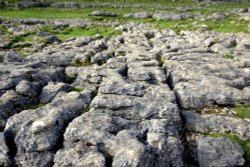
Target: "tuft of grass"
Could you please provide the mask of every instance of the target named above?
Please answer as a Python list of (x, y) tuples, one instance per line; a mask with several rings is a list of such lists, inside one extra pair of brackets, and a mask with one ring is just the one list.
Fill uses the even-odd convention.
[(45, 105), (43, 104), (40, 103), (36, 104), (29, 104), (24, 107), (24, 110), (33, 110), (41, 107)]
[(231, 46), (232, 48), (236, 48), (237, 47), (237, 43), (236, 40), (231, 42)]
[(234, 58), (234, 56), (228, 53), (224, 54), (223, 57), (224, 59), (228, 59), (233, 60)]
[(3, 26), (0, 25), (0, 32), (5, 33), (7, 32), (7, 28)]
[(83, 109), (83, 113), (88, 112), (90, 111), (90, 107), (88, 105), (87, 107)]
[(73, 87), (68, 91), (73, 92), (81, 92), (85, 90), (84, 88), (77, 87)]
[(245, 165), (246, 164), (249, 164), (250, 162), (250, 140), (244, 141), (240, 139), (237, 135), (222, 133), (210, 133), (212, 134), (208, 134), (207, 136), (214, 137), (214, 138), (223, 137), (227, 138), (234, 142), (238, 143), (243, 149), (245, 153), (245, 156), (244, 154), (246, 161)]
[(236, 117), (244, 119), (245, 118), (250, 119), (250, 105), (246, 105), (240, 104), (242, 105), (236, 105), (234, 108), (235, 113), (236, 111)]
[(93, 64), (89, 61), (84, 61), (86, 62), (78, 62), (73, 64), (73, 66), (78, 67), (80, 67), (89, 66)]

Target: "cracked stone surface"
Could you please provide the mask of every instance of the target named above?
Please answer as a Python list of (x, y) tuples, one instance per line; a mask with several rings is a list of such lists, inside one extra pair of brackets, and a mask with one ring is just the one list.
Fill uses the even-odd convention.
[[(223, 34), (206, 31), (200, 32), (182, 31), (179, 35), (170, 30), (158, 30), (148, 25), (132, 23), (114, 27), (121, 30), (123, 34), (109, 38), (89, 37), (73, 38), (62, 42), (54, 43), (31, 55), (21, 58), (12, 51), (1, 51), (0, 66), (0, 166), (43, 167), (81, 166), (86, 167), (169, 167), (173, 166), (178, 167), (193, 165), (185, 161), (185, 141), (189, 141), (189, 135), (203, 134), (203, 137), (195, 138), (193, 153), (198, 166), (243, 166), (246, 161), (243, 157), (244, 151), (240, 145), (224, 138), (213, 138), (204, 136), (209, 133), (227, 133), (237, 135), (244, 141), (250, 140), (250, 120), (237, 118), (231, 115), (202, 114), (194, 111), (208, 107), (217, 107), (226, 106), (231, 107), (237, 103), (250, 104), (250, 79), (249, 34)], [(146, 17), (147, 13), (136, 13), (127, 17)], [(68, 8), (79, 4), (53, 3), (53, 5), (63, 5)], [(235, 58), (226, 60), (225, 53), (230, 52)], [(160, 13), (154, 17), (161, 19), (167, 19), (164, 14)], [(214, 165), (209, 165), (208, 161), (214, 161)], [(231, 46), (233, 42), (237, 42), (237, 46)], [(96, 13), (106, 15), (111, 13)]]

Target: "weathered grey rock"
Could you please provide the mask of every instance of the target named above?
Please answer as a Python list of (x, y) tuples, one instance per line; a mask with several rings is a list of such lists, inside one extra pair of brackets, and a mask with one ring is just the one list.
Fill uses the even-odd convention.
[(95, 55), (96, 56), (91, 57), (91, 63), (102, 64), (104, 63), (109, 59), (113, 57), (114, 57), (114, 52), (112, 51), (102, 51), (104, 52), (100, 52)]
[(47, 85), (43, 88), (39, 97), (39, 102), (45, 104), (50, 102), (60, 91), (64, 91), (69, 90), (69, 86), (67, 84), (63, 83), (57, 83), (49, 82), (48, 85)]
[[(60, 166), (76, 166), (82, 164), (89, 164), (93, 161), (88, 157), (98, 157), (94, 164), (96, 166), (106, 166), (103, 164), (109, 164), (113, 166), (156, 166), (160, 165), (173, 164), (177, 166), (182, 166), (182, 161), (171, 161), (170, 157), (163, 159), (159, 158), (159, 162), (153, 153), (155, 150), (149, 146), (144, 145), (141, 141), (146, 133), (141, 128), (141, 132), (128, 120), (117, 117), (111, 117), (107, 114), (93, 113), (92, 112), (84, 114), (73, 121), (66, 130), (65, 136), (65, 140), (63, 149), (58, 151), (55, 157), (55, 167)], [(179, 157), (177, 148), (174, 149), (174, 144), (171, 142), (173, 137), (163, 138), (162, 135), (161, 142), (167, 147), (161, 148), (164, 153), (173, 149), (172, 151), (177, 151), (176, 153), (172, 152), (172, 156)], [(156, 135), (150, 134), (150, 145), (158, 141)], [(152, 137), (155, 136), (155, 139)]]
[(55, 36), (48, 36), (46, 37), (45, 38), (45, 42), (46, 44), (50, 44), (61, 41)]
[(80, 37), (78, 38), (77, 38), (75, 42), (76, 42), (76, 46), (79, 47), (81, 47), (88, 44), (94, 40), (96, 38), (90, 37)]
[(53, 3), (49, 6), (60, 8), (76, 8), (80, 7), (80, 4), (76, 2), (55, 2)]
[(71, 64), (73, 64), (74, 52), (66, 51), (60, 51), (50, 54), (36, 53), (25, 58), (25, 61), (38, 61), (42, 63), (45, 63), (49, 65), (62, 66), (67, 66)]
[(142, 84), (139, 84), (131, 82), (128, 82), (125, 80), (117, 78), (119, 79), (113, 79), (115, 80), (105, 79), (100, 86), (99, 91), (100, 92), (106, 94), (111, 94), (124, 95), (139, 96), (143, 96), (145, 92), (146, 91), (144, 91), (147, 86)]
[(188, 109), (201, 108), (208, 106), (215, 105), (232, 105), (238, 102), (246, 103), (250, 102), (249, 96), (249, 92), (243, 91), (244, 87), (248, 87), (248, 83), (249, 77), (246, 70), (238, 67), (242, 65), (238, 61), (228, 60), (219, 54), (199, 53), (187, 53), (183, 55), (182, 53), (167, 53), (163, 56), (168, 59), (165, 63), (166, 71), (168, 74), (169, 82), (174, 89), (176, 93), (179, 102), (182, 108)]
[[(99, 70), (96, 70), (92, 68), (88, 67), (82, 67), (84, 68), (80, 68), (78, 74), (75, 74), (78, 76), (75, 76), (76, 78), (73, 83), (72, 85), (78, 86), (93, 90), (97, 90), (96, 89), (101, 82), (102, 78), (102, 74), (101, 76)], [(66, 74), (68, 74), (68, 76), (72, 76), (73, 75), (69, 74), (70, 70), (66, 71)], [(73, 77), (74, 79), (74, 76)]]
[(249, 9), (247, 8), (241, 8), (234, 10), (234, 12), (239, 13), (245, 13), (249, 12)]
[(162, 82), (166, 81), (166, 79), (165, 75), (161, 69), (160, 69), (158, 61), (142, 61), (138, 62), (132, 62), (128, 64), (128, 77), (135, 81), (140, 81), (157, 82)]
[(17, 154), (15, 158), (17, 165), (22, 166), (48, 166), (52, 165), (54, 153), (57, 149), (58, 144), (60, 144), (61, 136), (63, 133), (63, 131), (69, 122), (76, 117), (81, 114), (83, 109), (89, 105), (91, 98), (91, 91), (86, 91), (81, 93), (73, 92), (69, 93), (57, 100), (53, 102), (35, 110), (26, 110), (14, 116), (9, 119), (6, 127), (4, 132), (8, 140), (12, 141), (14, 139), (15, 144), (17, 148)]
[(45, 31), (39, 31), (38, 35), (42, 37), (47, 37), (51, 35), (49, 32)]
[(13, 34), (18, 36), (27, 35), (30, 33), (34, 32), (39, 26), (29, 25), (20, 25), (16, 27), (15, 26), (8, 28), (8, 32), (12, 33)]
[(22, 96), (18, 94), (14, 91), (12, 90), (8, 90), (7, 92), (3, 94), (0, 98), (0, 128), (2, 128), (3, 129), (8, 118), (17, 113), (20, 112), (21, 109), (27, 105), (31, 104), (36, 103), (36, 99), (31, 99), (27, 97)]
[(206, 18), (206, 20), (216, 20), (216, 21), (226, 18), (226, 15), (222, 14), (213, 13), (212, 15), (208, 15)]
[(105, 12), (99, 11), (95, 11), (91, 13), (88, 15), (93, 16), (100, 16), (113, 17), (118, 17), (119, 15), (119, 14), (112, 12)]
[[(186, 140), (193, 151), (192, 156), (198, 162), (205, 162), (205, 158), (198, 157), (197, 142), (188, 139), (188, 135), (206, 134), (214, 132), (235, 134), (243, 140), (250, 140), (250, 120), (233, 118), (233, 114), (224, 116), (220, 116), (213, 114), (200, 114), (190, 111), (194, 109), (222, 105), (234, 105), (239, 102), (250, 105), (249, 46), (248, 34), (225, 34), (202, 31), (193, 32), (183, 31), (178, 34), (170, 30), (156, 30), (150, 26), (137, 23), (130, 23), (116, 27), (117, 23), (107, 23), (103, 25), (110, 25), (124, 32), (120, 35), (109, 38), (89, 37), (73, 38), (41, 48), (41, 52), (29, 56), (21, 61), (4, 61), (5, 50), (0, 53), (0, 105), (1, 129), (5, 129), (4, 133), (8, 146), (12, 146), (17, 148), (17, 153), (10, 147), (10, 154), (15, 161), (17, 166), (87, 166), (154, 166), (158, 167), (167, 166), (183, 166), (183, 156), (182, 139)], [(38, 20), (10, 19), (8, 29), (15, 24), (30, 24), (26, 28), (30, 31), (39, 24), (61, 27), (68, 26), (87, 27), (102, 24), (85, 21), (80, 19), (48, 21), (39, 19)], [(185, 9), (181, 9), (184, 13), (165, 13), (171, 20), (195, 17)], [(24, 33), (25, 26), (11, 29), (11, 32)], [(83, 88), (93, 92), (78, 90), (68, 93), (71, 88)], [(37, 104), (37, 109), (23, 110), (33, 104)], [(5, 163), (6, 157), (0, 155), (0, 163)], [(233, 54), (233, 59), (225, 58), (226, 53)], [(225, 160), (212, 157), (216, 162), (220, 163)], [(213, 149), (223, 150), (220, 146), (215, 145)], [(39, 34), (46, 38), (51, 34)], [(182, 111), (183, 121), (180, 115), (180, 107)], [(5, 121), (9, 122), (5, 128)], [(92, 8), (100, 5), (91, 5)], [(40, 106), (39, 102), (46, 105)], [(91, 100), (92, 95), (96, 96)], [(143, 7), (139, 5), (135, 7)]]
[(249, 120), (244, 120), (237, 118), (228, 117), (210, 114), (202, 114), (196, 113), (193, 111), (183, 111), (182, 114), (185, 120), (186, 124), (186, 128), (188, 132), (202, 133), (205, 134), (214, 132), (223, 133), (230, 133), (239, 135), (242, 139), (246, 140), (250, 140), (250, 129)]
[(0, 151), (1, 149), (0, 154), (0, 165), (3, 166), (10, 166), (11, 164), (10, 158), (8, 154), (9, 154), (9, 150), (6, 143), (3, 133), (0, 133)]
[(23, 96), (27, 96), (32, 98), (33, 96), (33, 98), (37, 96), (38, 95), (40, 91), (40, 87), (41, 87), (39, 83), (35, 82), (31, 83), (33, 82), (26, 81), (24, 80), (20, 82), (16, 85), (16, 89), (15, 87), (17, 93), (23, 95)]
[(124, 14), (124, 17), (141, 18), (148, 18), (152, 16), (147, 12), (137, 12), (135, 13), (128, 13)]
[(32, 74), (32, 79), (36, 81), (40, 81), (43, 85), (46, 85), (48, 82), (53, 81), (51, 82), (56, 82), (65, 81), (66, 79), (65, 77), (63, 68), (59, 67), (42, 67), (42, 68), (36, 71), (36, 73)]
[(6, 53), (4, 58), (4, 62), (18, 62), (22, 61), (23, 58), (22, 58), (13, 51), (10, 51)]
[(187, 19), (194, 18), (194, 16), (192, 14), (188, 13), (172, 13), (168, 12), (170, 13), (162, 12), (156, 12), (152, 17), (158, 20), (163, 20), (167, 21), (172, 20), (178, 20)]
[(47, 7), (51, 4), (47, 2), (35, 2), (23, 1), (25, 2), (21, 2), (17, 4), (17, 7), (23, 8), (36, 7)]
[(172, 16), (170, 14), (164, 13), (155, 13), (153, 16), (153, 18), (160, 20), (165, 20), (166, 21), (171, 20)]
[(202, 137), (200, 138), (199, 138), (197, 142), (198, 144), (198, 151), (199, 165), (202, 167), (226, 166), (229, 167), (239, 166), (243, 166), (245, 162), (244, 158), (243, 157), (244, 152), (240, 145), (229, 140), (230, 139), (219, 137), (221, 138)]

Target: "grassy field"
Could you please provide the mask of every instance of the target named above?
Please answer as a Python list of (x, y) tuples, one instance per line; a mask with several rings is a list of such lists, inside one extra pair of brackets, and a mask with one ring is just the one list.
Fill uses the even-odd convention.
[[(202, 27), (202, 25), (206, 25), (208, 30), (212, 30), (218, 32), (248, 32), (248, 27), (249, 21), (239, 21), (237, 15), (233, 15), (219, 21), (214, 21), (210, 20), (206, 21), (202, 21), (198, 19), (179, 20), (171, 21), (165, 21), (157, 20), (152, 18), (146, 19), (141, 19), (127, 18), (123, 17), (123, 14), (126, 13), (142, 11), (148, 11), (149, 13), (153, 13), (153, 9), (147, 8), (138, 9), (126, 8), (119, 9), (117, 8), (93, 8), (71, 9), (47, 8), (25, 8), (27, 9), (11, 10), (0, 10), (0, 17), (23, 18), (34, 18), (57, 19), (68, 19), (79, 18), (89, 20), (101, 21), (105, 22), (110, 21), (117, 21), (122, 23), (131, 22), (129, 21), (138, 22), (149, 23), (154, 25), (158, 28), (168, 28), (176, 30), (178, 32), (182, 30), (194, 30), (198, 29)], [(90, 13), (97, 10), (102, 11), (115, 12), (121, 15), (115, 18), (111, 17), (99, 17), (89, 16)], [(208, 11), (204, 13), (210, 14)], [(199, 12), (194, 10), (193, 12)]]
[(49, 27), (44, 27), (40, 29), (43, 31), (44, 31), (52, 33), (52, 34), (57, 36), (58, 38), (62, 40), (75, 37), (86, 36), (92, 36), (99, 35), (103, 37), (107, 37), (121, 34), (121, 32), (110, 27), (105, 27), (97, 26), (95, 27), (90, 27), (86, 28), (78, 27), (70, 27), (59, 30), (57, 28)]

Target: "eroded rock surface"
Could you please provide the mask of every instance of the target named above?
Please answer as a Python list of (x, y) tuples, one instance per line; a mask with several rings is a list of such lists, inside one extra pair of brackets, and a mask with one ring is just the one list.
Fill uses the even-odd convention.
[[(132, 23), (114, 27), (122, 31), (121, 35), (108, 38), (92, 37), (73, 38), (63, 41), (52, 42), (41, 50), (22, 58), (17, 55), (12, 51), (3, 51), (0, 55), (0, 138), (1, 142), (0, 165), (5, 166), (32, 166), (36, 167), (53, 166), (57, 167), (64, 166), (129, 167), (157, 167), (194, 165), (185, 161), (186, 141), (189, 147), (189, 151), (193, 153), (192, 158), (196, 161), (196, 165), (209, 166), (208, 162), (213, 160), (219, 166), (242, 166), (249, 162), (243, 159), (244, 150), (236, 143), (224, 138), (213, 139), (205, 135), (211, 133), (227, 133), (239, 136), (243, 140), (247, 142), (250, 138), (249, 119), (234, 118), (234, 115), (203, 114), (196, 111), (205, 107), (217, 107), (226, 106), (231, 107), (237, 103), (250, 104), (250, 97), (249, 34), (223, 34), (208, 32), (196, 32), (182, 31), (179, 35), (170, 30), (157, 30), (150, 26), (136, 23)], [(49, 24), (49, 21), (35, 20), (17, 22), (24, 24), (31, 21), (35, 24)], [(67, 7), (79, 7), (77, 3), (53, 3)], [(126, 17), (150, 17), (145, 13), (133, 13)], [(66, 21), (53, 23), (60, 27), (71, 23)], [(166, 19), (166, 14), (154, 15), (160, 19)], [(172, 19), (182, 19), (182, 16), (171, 15)], [(197, 139), (197, 133), (204, 137)], [(100, 14), (114, 14), (96, 12)], [(213, 153), (209, 149), (219, 152)], [(78, 25), (85, 24), (79, 21)]]
[(236, 166), (240, 166), (244, 165), (244, 161), (243, 156), (244, 152), (242, 148), (241, 148), (239, 144), (233, 142), (226, 138), (218, 138), (216, 139), (209, 137), (205, 138), (200, 138), (198, 141), (198, 149), (199, 165), (203, 167), (222, 166), (232, 166), (230, 167)]

